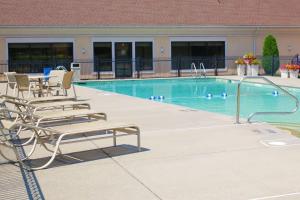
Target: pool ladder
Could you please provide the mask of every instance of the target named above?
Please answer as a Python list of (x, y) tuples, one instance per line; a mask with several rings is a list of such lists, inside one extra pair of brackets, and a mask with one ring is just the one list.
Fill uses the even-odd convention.
[[(206, 75), (206, 70), (203, 63), (202, 62), (199, 64), (200, 68), (199, 70), (201, 70), (200, 73), (200, 77), (204, 77), (205, 79)], [(197, 68), (195, 63), (193, 62), (191, 65), (191, 70), (192, 74), (194, 71), (195, 76), (194, 76), (195, 78), (199, 77), (198, 69)]]
[(237, 90), (237, 94), (236, 98), (237, 98), (236, 117), (236, 123), (240, 123), (240, 87), (243, 82), (248, 79), (261, 79), (278, 89), (290, 97), (295, 101), (295, 107), (292, 111), (280, 112), (255, 112), (249, 115), (247, 119), (247, 122), (250, 123), (252, 118), (257, 115), (272, 115), (276, 114), (280, 115), (285, 114), (292, 114), (296, 112), (299, 108), (299, 101), (297, 97), (293, 95), (289, 92), (273, 82), (266, 78), (261, 76), (246, 76), (241, 78), (238, 84)]

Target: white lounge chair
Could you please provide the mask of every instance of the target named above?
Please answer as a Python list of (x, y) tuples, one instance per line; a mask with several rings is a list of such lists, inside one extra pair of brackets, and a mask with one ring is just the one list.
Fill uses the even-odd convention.
[[(50, 124), (57, 123), (61, 124), (66, 122), (70, 123), (70, 120), (74, 120), (76, 119), (81, 120), (86, 119), (91, 120), (89, 119), (102, 120), (107, 120), (107, 116), (106, 113), (88, 109), (63, 110), (56, 110), (40, 112), (35, 112), (35, 108), (31, 105), (26, 103), (15, 101), (9, 100), (5, 100), (1, 103), (6, 107), (4, 108), (9, 108), (13, 107), (16, 111), (24, 113), (26, 113), (27, 114), (23, 116), (21, 115), (16, 116), (18, 117), (13, 116), (15, 117), (15, 122), (30, 123), (36, 126), (39, 126), (42, 122), (44, 126), (48, 126), (44, 123), (52, 123)], [(30, 143), (34, 139), (34, 135), (32, 135), (28, 140), (22, 143), (22, 145), (25, 145)], [(17, 135), (21, 134), (22, 130), (21, 129), (17, 131)]]
[[(3, 130), (12, 131), (25, 128), (28, 131), (30, 131), (34, 134), (35, 138), (33, 145), (30, 151), (23, 160), (28, 159), (32, 156), (35, 151), (38, 143), (40, 147), (43, 147), (47, 151), (51, 153), (51, 157), (43, 164), (37, 167), (31, 167), (27, 165), (19, 158), (20, 162), (27, 168), (34, 170), (42, 169), (48, 167), (54, 160), (57, 154), (62, 154), (60, 147), (62, 144), (76, 142), (91, 140), (110, 138), (113, 138), (113, 146), (116, 146), (117, 142), (115, 138), (128, 135), (137, 135), (137, 150), (140, 151), (141, 149), (140, 134), (140, 130), (138, 126), (132, 124), (116, 123), (112, 123), (105, 121), (98, 121), (86, 122), (78, 124), (67, 125), (66, 127), (61, 126), (52, 128), (44, 128), (28, 124), (19, 123), (10, 122), (12, 123), (7, 123), (7, 119), (1, 119), (0, 124), (2, 128), (0, 134), (3, 134)], [(2, 112), (12, 112), (17, 113), (24, 116), (26, 113), (17, 112), (12, 110), (6, 109), (1, 109)], [(3, 141), (2, 144), (8, 143), (10, 146), (15, 148), (15, 145), (10, 140), (6, 139), (5, 143)], [(53, 149), (50, 149), (47, 144), (53, 145)], [(72, 136), (74, 137), (67, 137)]]
[[(65, 99), (59, 99), (56, 101), (52, 101), (52, 99), (51, 97), (51, 101), (29, 101), (26, 99), (16, 97), (12, 96), (5, 95), (1, 95), (0, 98), (0, 99), (4, 100), (1, 102), (4, 103), (7, 101), (19, 102), (30, 105), (33, 110), (33, 114), (34, 113), (38, 111), (49, 110), (60, 109), (64, 110), (69, 109), (81, 109), (81, 108), (85, 109), (89, 109), (91, 108), (89, 103), (86, 101), (73, 101), (68, 99), (64, 100)], [(44, 100), (48, 98), (43, 98)]]

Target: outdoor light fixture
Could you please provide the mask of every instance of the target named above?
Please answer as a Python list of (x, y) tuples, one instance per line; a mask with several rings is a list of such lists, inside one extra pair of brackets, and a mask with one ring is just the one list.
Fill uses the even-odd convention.
[(86, 53), (86, 49), (85, 48), (81, 48), (81, 53), (84, 54)]
[(291, 52), (292, 50), (292, 45), (288, 45), (288, 51)]
[(164, 53), (164, 48), (162, 46), (160, 49), (161, 54), (162, 53)]

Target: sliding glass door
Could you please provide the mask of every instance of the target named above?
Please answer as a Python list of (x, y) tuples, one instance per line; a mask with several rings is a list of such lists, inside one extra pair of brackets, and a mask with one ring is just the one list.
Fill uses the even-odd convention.
[(116, 78), (121, 78), (132, 77), (132, 43), (130, 42), (116, 42), (115, 45), (115, 74)]

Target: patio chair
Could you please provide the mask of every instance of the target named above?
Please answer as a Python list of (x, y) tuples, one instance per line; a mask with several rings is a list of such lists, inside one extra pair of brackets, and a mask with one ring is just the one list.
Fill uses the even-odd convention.
[(72, 88), (73, 88), (73, 93), (75, 98), (77, 98), (74, 84), (73, 85), (72, 80), (74, 73), (73, 71), (69, 71), (65, 73), (64, 76), (62, 84), (62, 87), (64, 95), (66, 96), (68, 95), (67, 91)]
[[(113, 146), (116, 146), (117, 143), (116, 138), (128, 135), (137, 135), (137, 148), (139, 152), (141, 150), (140, 139), (140, 130), (138, 126), (132, 124), (118, 123), (113, 123), (105, 121), (94, 121), (55, 127), (49, 128), (44, 128), (39, 126), (35, 126), (30, 124), (18, 123), (20, 122), (8, 124), (1, 118), (0, 123), (3, 130), (12, 131), (25, 128), (27, 131), (31, 131), (34, 135), (35, 139), (32, 147), (29, 152), (24, 159), (19, 159), (24, 166), (32, 170), (36, 170), (43, 169), (47, 167), (54, 161), (55, 157), (59, 154), (63, 155), (61, 149), (60, 150), (61, 145), (66, 144), (83, 141), (88, 141), (92, 140), (109, 138), (113, 138)], [(21, 161), (28, 160), (34, 153), (38, 143), (40, 147), (43, 147), (46, 151), (51, 153), (49, 159), (45, 163), (40, 166), (36, 167), (31, 167)], [(16, 112), (12, 110), (6, 109), (1, 109), (1, 112)], [(16, 147), (11, 140), (6, 140), (11, 146)], [(17, 113), (24, 116), (28, 113), (17, 112)], [(0, 131), (1, 135), (4, 131)], [(52, 150), (49, 146), (53, 146)]]
[(24, 92), (28, 92), (27, 97), (28, 98), (30, 97), (31, 91), (33, 95), (35, 98), (35, 94), (42, 94), (42, 88), (41, 88), (34, 83), (29, 81), (28, 75), (24, 74), (16, 74), (15, 76), (17, 85), (18, 93), (17, 97), (18, 96), (19, 98), (19, 93), (21, 93), (23, 98), (24, 98)]
[(13, 90), (13, 95), (15, 95), (16, 90), (17, 86), (16, 77), (15, 79), (16, 72), (4, 72), (5, 75), (7, 80), (6, 89), (5, 95), (6, 94), (8, 94), (8, 90), (9, 88)]
[(55, 90), (58, 95), (59, 90), (61, 90), (62, 86), (62, 84), (65, 72), (64, 70), (51, 70), (49, 76), (50, 76), (46, 86), (47, 92), (47, 94), (49, 94), (51, 90)]

